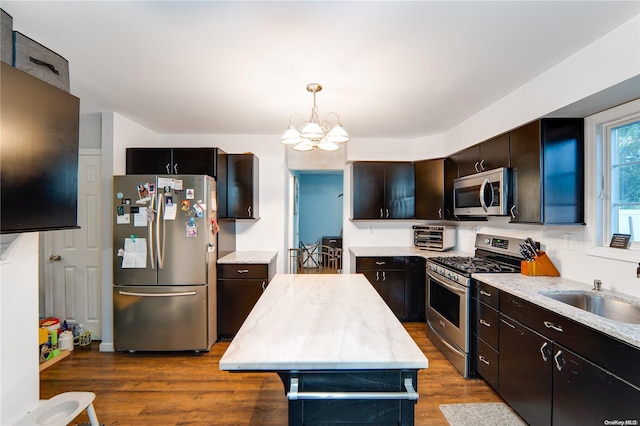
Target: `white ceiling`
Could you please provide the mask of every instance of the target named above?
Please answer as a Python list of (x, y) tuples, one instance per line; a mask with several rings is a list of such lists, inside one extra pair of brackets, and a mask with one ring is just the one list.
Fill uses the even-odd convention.
[(443, 133), (640, 13), (640, 1), (410, 1), (340, 2), (150, 1), (1, 1), (1, 7), (14, 17), (14, 28), (65, 57), (70, 62), (71, 92), (81, 99), (81, 112), (114, 111), (159, 133), (282, 134), (293, 112), (309, 116), (313, 96), (305, 90), (308, 82), (320, 82), (324, 87), (317, 100), (320, 116), (335, 110), (352, 137), (394, 137), (411, 138)]

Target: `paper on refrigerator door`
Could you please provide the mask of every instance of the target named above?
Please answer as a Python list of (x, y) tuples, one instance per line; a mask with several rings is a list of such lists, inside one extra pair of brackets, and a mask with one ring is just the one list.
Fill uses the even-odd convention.
[(148, 215), (147, 208), (145, 207), (140, 207), (138, 211), (138, 213), (133, 214), (134, 220), (134, 227), (142, 227), (147, 226), (148, 219)]
[(125, 238), (124, 247), (124, 253), (121, 268), (146, 268), (147, 247), (146, 238)]

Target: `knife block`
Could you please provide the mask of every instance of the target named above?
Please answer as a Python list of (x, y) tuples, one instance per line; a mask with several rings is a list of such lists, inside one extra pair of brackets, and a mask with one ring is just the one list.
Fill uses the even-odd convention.
[(560, 273), (545, 252), (541, 251), (538, 251), (538, 255), (534, 257), (534, 261), (527, 261), (525, 260), (521, 261), (521, 272), (523, 275), (534, 276), (549, 276), (556, 277), (560, 276)]

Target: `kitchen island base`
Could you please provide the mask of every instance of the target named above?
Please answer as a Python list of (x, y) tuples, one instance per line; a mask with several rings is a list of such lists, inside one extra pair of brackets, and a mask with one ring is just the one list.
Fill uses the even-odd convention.
[(288, 400), (289, 426), (329, 424), (353, 425), (358, 424), (391, 425), (410, 426), (414, 424), (414, 409), (418, 398), (417, 387), (417, 370), (332, 370), (318, 371), (295, 371), (277, 372), (283, 382)]

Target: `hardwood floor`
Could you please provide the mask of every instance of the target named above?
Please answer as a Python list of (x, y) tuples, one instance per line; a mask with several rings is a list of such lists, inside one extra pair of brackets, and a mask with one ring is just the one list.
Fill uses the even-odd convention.
[[(77, 349), (68, 357), (40, 373), (40, 399), (47, 399), (66, 391), (90, 391), (96, 394), (94, 405), (99, 421), (105, 425), (287, 425), (287, 402), (281, 381), (275, 373), (235, 373), (223, 372), (218, 369), (218, 361), (228, 346), (228, 342), (215, 343), (210, 352), (204, 354), (182, 353), (99, 353), (97, 342), (93, 342), (90, 348)], [(405, 327), (429, 359), (429, 369), (419, 371), (418, 383), (420, 398), (416, 406), (415, 425), (448, 425), (439, 408), (439, 404), (470, 402), (494, 402), (502, 400), (483, 380), (465, 380), (429, 341), (425, 336), (425, 323), (404, 323)], [(89, 422), (85, 412), (71, 424)]]

